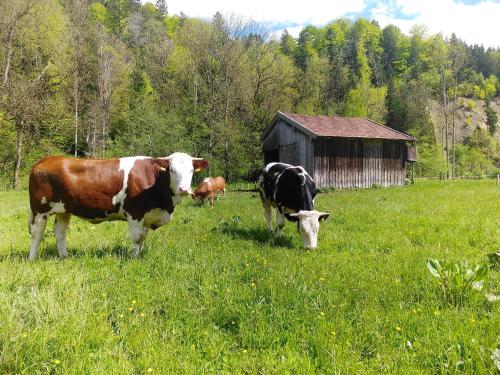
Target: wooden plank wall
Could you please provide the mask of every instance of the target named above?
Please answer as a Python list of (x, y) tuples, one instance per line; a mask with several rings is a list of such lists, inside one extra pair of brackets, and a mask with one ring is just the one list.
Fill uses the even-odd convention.
[[(281, 120), (279, 120), (274, 126), (263, 141), (263, 148), (264, 152), (272, 150), (280, 150), (279, 155), (280, 155), (279, 160), (282, 162), (301, 165), (311, 174), (313, 167), (313, 145), (312, 141), (308, 135), (302, 132), (297, 130), (290, 125)], [(296, 155), (291, 155), (290, 152), (295, 149)], [(289, 147), (294, 144), (296, 146)]]
[(313, 177), (318, 187), (355, 188), (364, 188), (376, 185), (384, 186), (403, 185), (405, 181), (404, 150), (404, 142), (359, 139), (337, 138), (319, 138), (314, 141), (314, 168)]

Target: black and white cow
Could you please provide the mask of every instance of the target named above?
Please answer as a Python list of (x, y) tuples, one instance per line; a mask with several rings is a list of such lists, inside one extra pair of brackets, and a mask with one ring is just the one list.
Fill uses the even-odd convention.
[(285, 218), (291, 221), (297, 222), (298, 229), (306, 249), (315, 249), (317, 246), (317, 238), (320, 224), (319, 222), (328, 218), (330, 214), (317, 211), (314, 208), (314, 199), (317, 192), (315, 183), (303, 167), (280, 163), (273, 162), (266, 165), (263, 169), (259, 178), (259, 184), (260, 194), (265, 213), (266, 220), (269, 231), (272, 232), (272, 207), (277, 208), (277, 234), (280, 235), (285, 223)]

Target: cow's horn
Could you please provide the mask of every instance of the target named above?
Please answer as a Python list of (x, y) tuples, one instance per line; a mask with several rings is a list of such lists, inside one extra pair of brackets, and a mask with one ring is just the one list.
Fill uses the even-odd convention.
[(160, 167), (160, 171), (165, 172), (166, 172), (166, 168), (162, 167)]
[(203, 160), (203, 158), (193, 157), (192, 156), (192, 160), (196, 161), (197, 160)]

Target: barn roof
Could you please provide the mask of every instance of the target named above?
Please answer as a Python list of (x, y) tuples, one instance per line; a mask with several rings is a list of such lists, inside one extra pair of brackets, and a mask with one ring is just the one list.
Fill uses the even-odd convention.
[(390, 140), (417, 141), (414, 137), (365, 118), (343, 117), (336, 116), (332, 117), (319, 115), (304, 115), (286, 112), (277, 112), (277, 113), (270, 125), (264, 132), (263, 139), (278, 120), (282, 119), (314, 137), (330, 137), (353, 138), (386, 139)]

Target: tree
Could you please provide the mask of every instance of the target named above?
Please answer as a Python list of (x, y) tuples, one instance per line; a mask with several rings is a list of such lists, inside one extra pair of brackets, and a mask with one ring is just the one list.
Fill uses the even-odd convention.
[(20, 2), (20, 8), (14, 8), (6, 28), (2, 30), (2, 36), (7, 35), (7, 55), (2, 86), (2, 99), (1, 108), (5, 113), (7, 120), (13, 124), (16, 132), (15, 158), (13, 168), (13, 176), (12, 185), (14, 189), (18, 189), (23, 152), (23, 144), (28, 133), (34, 134), (43, 118), (47, 116), (44, 105), (53, 93), (53, 87), (58, 85), (61, 72), (61, 67), (64, 48), (67, 46), (65, 27), (61, 6), (56, 2), (51, 0), (45, 0), (35, 3), (30, 1)]
[(168, 14), (168, 10), (166, 2), (166, 0), (157, 0), (156, 2), (156, 6), (157, 8), (163, 16), (166, 16)]
[(498, 116), (494, 109), (492, 108), (489, 100), (488, 99), (485, 103), (485, 108), (484, 106), (486, 116), (487, 118), (487, 123), (488, 129), (491, 135), (494, 135), (497, 129), (498, 120)]

